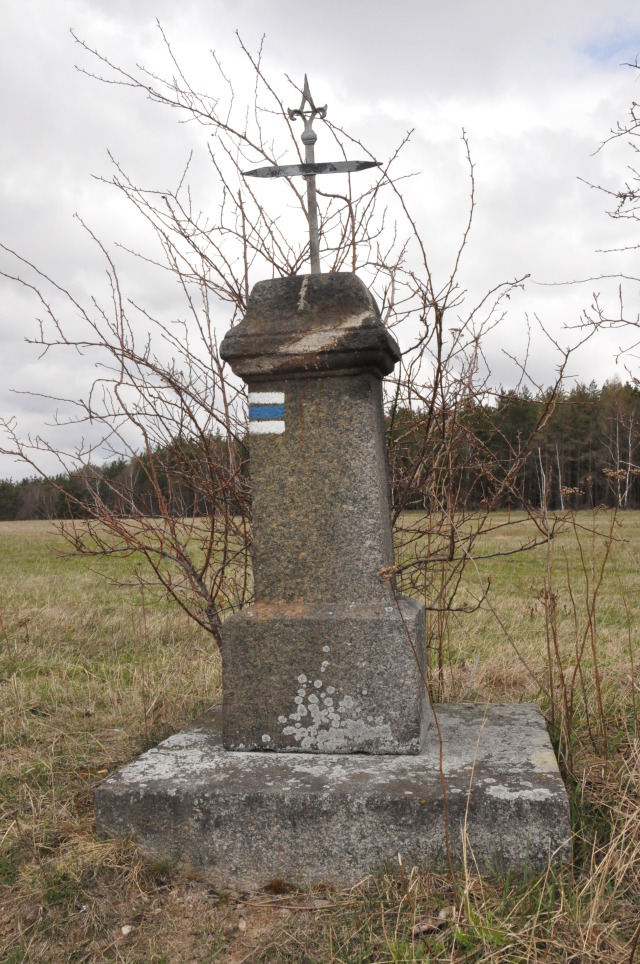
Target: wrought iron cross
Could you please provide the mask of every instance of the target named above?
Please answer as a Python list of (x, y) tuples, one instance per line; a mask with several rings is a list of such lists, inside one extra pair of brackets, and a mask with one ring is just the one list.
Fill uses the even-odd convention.
[(379, 165), (378, 161), (345, 161), (316, 163), (314, 149), (317, 135), (312, 126), (315, 117), (326, 118), (327, 106), (316, 107), (310, 92), (307, 76), (305, 75), (301, 106), (297, 109), (288, 108), (288, 115), (290, 119), (302, 118), (304, 125), (301, 139), (305, 147), (305, 163), (288, 165), (263, 167), (244, 172), (244, 176), (252, 176), (269, 178), (280, 177), (304, 176), (307, 184), (307, 213), (309, 228), (311, 274), (320, 274), (318, 213), (316, 191), (316, 175), (328, 173), (347, 173), (360, 171)]

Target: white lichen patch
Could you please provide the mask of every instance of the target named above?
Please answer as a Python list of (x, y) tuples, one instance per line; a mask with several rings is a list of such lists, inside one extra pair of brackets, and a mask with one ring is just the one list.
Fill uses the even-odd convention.
[(527, 781), (523, 781), (522, 786), (515, 788), (511, 788), (501, 784), (490, 785), (486, 790), (487, 794), (498, 799), (506, 801), (522, 800), (537, 801), (547, 799), (553, 796), (552, 791), (546, 788), (534, 787)]
[(557, 769), (557, 762), (555, 754), (552, 748), (549, 747), (545, 749), (535, 751), (531, 756), (531, 761), (536, 768), (545, 772), (554, 771)]
[(295, 779), (299, 785), (304, 785), (304, 777), (319, 778), (325, 780), (328, 785), (335, 785), (349, 780), (353, 772), (351, 768), (336, 762), (336, 757), (332, 758), (329, 765), (326, 758), (318, 757), (303, 759), (299, 755), (295, 755), (296, 762), (291, 766), (292, 779), (288, 781), (292, 785)]
[(195, 748), (208, 742), (206, 734), (198, 730), (186, 730), (172, 735), (165, 739), (156, 750), (172, 750), (177, 749), (181, 750)]
[(371, 317), (371, 310), (363, 312), (350, 316), (329, 329), (315, 329), (297, 338), (290, 343), (282, 346), (278, 349), (278, 354), (299, 354), (314, 353), (334, 346), (341, 338), (345, 332), (359, 328)]
[(226, 779), (226, 775), (218, 773), (220, 760), (211, 751), (209, 742), (205, 734), (195, 730), (178, 733), (166, 739), (160, 746), (145, 753), (121, 771), (121, 775), (125, 782), (134, 784), (142, 789), (152, 782), (171, 781), (178, 785), (183, 780), (188, 781), (194, 772), (216, 771), (216, 779)]
[(306, 307), (306, 294), (309, 278), (306, 274), (302, 283), (299, 296), (298, 305), (298, 310), (302, 312)]
[[(314, 679), (312, 685), (312, 691), (308, 693), (303, 685), (294, 699), (295, 709), (288, 717), (278, 717), (278, 723), (284, 724), (282, 732), (284, 736), (292, 736), (302, 750), (313, 750), (329, 753), (351, 748), (374, 745), (384, 752), (397, 752), (397, 742), (393, 737), (389, 723), (382, 716), (374, 717), (369, 715), (366, 720), (352, 718), (356, 703), (353, 697), (348, 694), (338, 701), (334, 700), (335, 686), (328, 686), (323, 690), (323, 679)], [(324, 660), (321, 665), (321, 676), (327, 671), (330, 662)], [(301, 683), (310, 683), (306, 674), (300, 674), (297, 679)], [(306, 726), (301, 721), (306, 717), (310, 718)]]

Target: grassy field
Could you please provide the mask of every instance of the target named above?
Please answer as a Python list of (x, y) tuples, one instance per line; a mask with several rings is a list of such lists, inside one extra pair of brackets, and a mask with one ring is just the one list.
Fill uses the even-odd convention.
[[(220, 662), (212, 640), (175, 607), (141, 592), (134, 582), (135, 559), (93, 561), (64, 555), (64, 544), (50, 523), (0, 523), (0, 961), (345, 961), (634, 961), (640, 925), (640, 762), (637, 628), (640, 624), (640, 514), (579, 513), (549, 547), (485, 559), (467, 568), (460, 602), (481, 607), (472, 613), (429, 614), (428, 629), (436, 691), (443, 700), (536, 700), (547, 715), (571, 796), (575, 832), (574, 861), (539, 877), (482, 880), (468, 867), (452, 879), (433, 875), (371, 878), (352, 890), (245, 894), (215, 891), (204, 879), (144, 859), (131, 843), (98, 840), (93, 831), (93, 791), (104, 776), (209, 707), (220, 696)], [(494, 529), (477, 552), (484, 555), (517, 548), (531, 535), (530, 522)]]

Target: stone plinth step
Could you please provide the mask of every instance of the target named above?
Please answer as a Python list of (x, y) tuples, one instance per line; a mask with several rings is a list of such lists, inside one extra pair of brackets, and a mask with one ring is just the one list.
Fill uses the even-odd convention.
[(416, 653), (426, 674), (424, 608), (413, 599), (401, 597), (396, 601), (380, 601), (376, 607), (359, 604), (252, 604), (225, 620), (223, 648), (223, 743), (228, 750), (263, 750), (314, 753), (342, 753), (417, 754), (433, 717), (427, 703), (425, 687), (416, 663)]
[[(217, 885), (255, 890), (278, 878), (300, 886), (323, 883), (345, 888), (389, 864), (397, 868), (397, 854), (402, 854), (404, 865), (430, 870), (446, 867), (444, 802), (439, 765), (439, 741), (433, 738), (419, 755), (344, 755), (227, 751), (222, 746), (220, 714), (216, 709), (205, 719), (181, 731), (104, 781), (96, 791), (96, 825), (103, 834), (129, 836), (152, 855), (201, 871)], [(550, 858), (560, 860), (570, 858), (570, 829), (568, 799), (541, 713), (535, 705), (442, 705), (436, 707), (443, 741), (443, 768), (448, 800), (450, 845), (457, 863), (462, 860), (465, 834), (467, 861), (481, 870), (542, 869)]]

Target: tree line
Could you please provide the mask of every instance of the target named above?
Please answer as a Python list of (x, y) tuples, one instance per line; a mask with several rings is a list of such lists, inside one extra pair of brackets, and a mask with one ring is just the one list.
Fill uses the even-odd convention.
[[(499, 392), (491, 404), (473, 404), (457, 417), (461, 426), (456, 447), (456, 459), (451, 468), (452, 482), (460, 503), (472, 509), (489, 502), (493, 508), (521, 508), (543, 505), (552, 510), (601, 506), (624, 508), (640, 507), (640, 389), (634, 384), (612, 380), (599, 388), (595, 382), (577, 384), (569, 391), (551, 391), (534, 396), (527, 388)], [(431, 509), (429, 492), (416, 487), (404, 504)], [(513, 474), (509, 487), (502, 486), (498, 503), (493, 502), (493, 479), (504, 479), (513, 466)], [(417, 434), (408, 432), (404, 454), (401, 449), (396, 455), (400, 462), (418, 442)], [(465, 436), (475, 443), (469, 450), (472, 460), (465, 460)], [(404, 412), (400, 420), (405, 423), (418, 421), (416, 414)], [(401, 463), (392, 474), (401, 483), (403, 474)], [(483, 463), (481, 473), (476, 464), (479, 452)]]
[[(595, 383), (575, 385), (569, 392), (534, 396), (527, 388), (499, 391), (493, 401), (474, 404), (457, 416), (460, 426), (450, 480), (461, 503), (472, 509), (491, 499), (491, 479), (504, 477), (510, 465), (516, 466), (513, 481), (492, 507), (517, 509), (529, 505), (544, 505), (553, 510), (604, 505), (623, 509), (640, 507), (640, 389), (629, 382), (610, 381), (599, 387)], [(229, 441), (219, 436), (197, 443), (178, 438), (151, 459), (143, 454), (133, 459), (116, 459), (102, 466), (86, 466), (76, 473), (62, 474), (49, 479), (32, 477), (18, 481), (0, 480), (0, 521), (90, 517), (95, 500), (103, 500), (108, 510), (122, 517), (142, 514), (153, 517), (167, 510), (159, 502), (164, 498), (175, 515), (204, 516), (213, 508), (199, 485), (189, 483), (196, 475), (194, 463), (227, 460)], [(403, 408), (387, 416), (391, 478), (394, 498), (402, 492), (403, 508), (433, 509), (431, 487), (417, 478), (413, 485), (406, 473), (415, 473), (415, 455), (420, 449), (424, 413)], [(249, 488), (250, 462), (248, 445), (239, 443), (234, 459)], [(248, 503), (243, 499), (233, 510), (243, 514)], [(553, 409), (546, 421), (540, 416), (549, 403)], [(478, 472), (477, 458), (481, 457), (483, 472)], [(474, 437), (473, 447), (464, 440)]]

